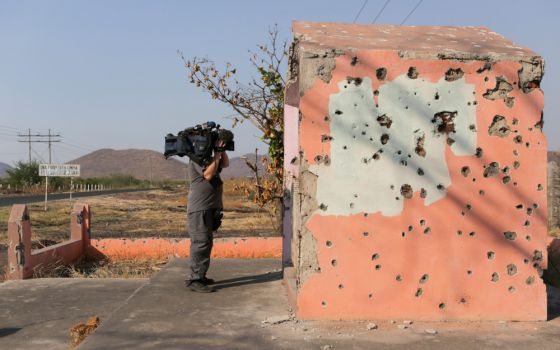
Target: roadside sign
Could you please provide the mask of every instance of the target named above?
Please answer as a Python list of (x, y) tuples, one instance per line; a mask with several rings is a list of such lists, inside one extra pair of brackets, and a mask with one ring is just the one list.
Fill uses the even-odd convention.
[(47, 210), (48, 192), (48, 177), (71, 177), (70, 198), (71, 201), (72, 197), (72, 178), (80, 176), (80, 164), (39, 164), (39, 176), (45, 176), (45, 205), (44, 209)]
[(80, 164), (40, 164), (39, 169), (39, 176), (58, 177), (76, 177), (80, 176)]

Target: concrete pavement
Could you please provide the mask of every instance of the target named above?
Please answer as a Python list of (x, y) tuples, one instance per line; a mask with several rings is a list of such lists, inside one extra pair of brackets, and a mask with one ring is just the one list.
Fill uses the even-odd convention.
[(144, 279), (95, 279), (46, 278), (29, 280), (9, 281), (0, 283), (0, 349), (21, 350), (37, 349), (46, 350), (52, 350), (67, 349), (70, 343), (69, 329), (77, 323), (84, 322), (91, 316), (96, 315), (104, 319), (139, 287), (148, 280)]

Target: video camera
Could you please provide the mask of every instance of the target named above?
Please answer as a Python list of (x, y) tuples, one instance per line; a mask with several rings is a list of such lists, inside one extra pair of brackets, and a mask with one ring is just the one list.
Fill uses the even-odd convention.
[[(209, 120), (208, 122), (191, 127), (179, 132), (176, 136), (172, 134), (165, 135), (165, 147), (164, 156), (166, 159), (172, 156), (177, 155), (181, 157), (187, 156), (196, 163), (202, 166), (208, 165), (211, 161), (212, 155), (212, 151), (221, 152), (234, 150), (234, 136), (232, 132), (225, 129), (221, 129), (219, 125)], [(218, 147), (215, 146), (217, 140), (224, 140), (224, 147)]]

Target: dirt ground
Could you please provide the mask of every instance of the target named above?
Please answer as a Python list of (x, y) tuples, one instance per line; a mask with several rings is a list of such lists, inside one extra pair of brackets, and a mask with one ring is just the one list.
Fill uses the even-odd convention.
[[(188, 237), (186, 231), (187, 217), (186, 213), (187, 197), (187, 187), (170, 189), (161, 189), (144, 192), (126, 193), (93, 197), (80, 200), (90, 204), (92, 212), (92, 238), (140, 238), (151, 237), (174, 238)], [(222, 226), (214, 237), (267, 237), (277, 235), (274, 231), (272, 218), (266, 209), (262, 209), (246, 198), (243, 192), (235, 189), (236, 180), (225, 182), (224, 189), (224, 217)], [(43, 203), (33, 203), (28, 205), (32, 226), (32, 237), (35, 247), (47, 246), (69, 238), (70, 212), (74, 202), (69, 200), (49, 201), (48, 210), (44, 212)], [(2, 207), (0, 211), (0, 245), (7, 244), (7, 224), (11, 207)]]

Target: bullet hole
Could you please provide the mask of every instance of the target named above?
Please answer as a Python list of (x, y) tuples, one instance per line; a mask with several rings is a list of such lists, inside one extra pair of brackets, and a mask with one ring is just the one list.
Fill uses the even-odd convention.
[(513, 154), (516, 156), (518, 156), (518, 151), (517, 150), (513, 150)]
[(419, 176), (423, 176), (425, 174), (422, 168), (418, 168), (417, 173)]
[(527, 285), (532, 285), (534, 283), (535, 279), (533, 276), (529, 276), (526, 280), (527, 281), (525, 281)]
[(488, 251), (487, 254), (487, 259), (489, 260), (493, 260), (495, 257), (495, 252), (491, 251)]
[(379, 259), (379, 255), (380, 254), (377, 253), (373, 254), (371, 259), (374, 260), (375, 260)]
[(352, 57), (351, 61), (351, 65), (354, 66), (358, 63), (358, 58), (359, 57), (356, 56)]
[(491, 277), (491, 281), (494, 282), (498, 282), (499, 280), (499, 274), (496, 272), (494, 272)]
[(368, 237), (369, 236), (369, 232), (365, 231), (361, 234), (365, 237)]
[(423, 188), (421, 188), (420, 195), (421, 198), (426, 198), (427, 196), (427, 190), (426, 190)]
[(517, 235), (516, 232), (511, 231), (507, 231), (503, 233), (505, 238), (512, 241), (516, 239)]
[(314, 159), (315, 161), (315, 162), (319, 163), (322, 162), (323, 158), (324, 157), (320, 155), (316, 155)]
[(369, 294), (368, 295), (368, 299), (372, 299), (373, 298), (373, 294), (371, 293)]
[(399, 274), (398, 274), (395, 279), (397, 280), (395, 281), (401, 282), (402, 280), (402, 276)]
[(463, 236), (463, 231), (462, 230), (458, 230), (457, 233), (457, 235), (461, 236), (462, 234)]
[(408, 162), (407, 161), (403, 159), (403, 160), (400, 161), (400, 164), (404, 166), (407, 166)]
[(339, 284), (338, 287), (339, 289), (343, 289), (344, 287), (344, 285), (343, 284)]
[(427, 274), (423, 274), (420, 279), (419, 282), (421, 284), (422, 284), (426, 283), (429, 279), (429, 275)]
[(387, 69), (382, 67), (376, 70), (376, 76), (378, 80), (384, 80), (386, 77), (387, 73)]
[(415, 297), (421, 297), (423, 293), (423, 289), (422, 288), (418, 288), (415, 294)]
[(377, 161), (378, 160), (380, 159), (380, 155), (382, 152), (382, 150), (380, 150), (375, 153), (374, 154), (372, 157), (373, 159)]
[(423, 230), (424, 234), (429, 234), (431, 233), (431, 229), (432, 228), (428, 227), (427, 228)]
[(510, 128), (507, 124), (505, 117), (499, 115), (495, 115), (491, 124), (489, 127), (488, 132), (491, 136), (505, 137), (509, 135), (511, 132)]
[(379, 91), (378, 90), (374, 90), (373, 94), (375, 95), (373, 96), (378, 96), (379, 95)]
[(534, 252), (533, 259), (532, 257), (533, 262), (537, 262), (538, 263), (542, 262), (543, 258), (543, 254), (542, 251), (538, 250), (535, 250)]
[(517, 182), (513, 182), (513, 186), (517, 186), (518, 185)]
[(319, 209), (325, 211), (327, 210), (328, 206), (323, 203), (322, 203), (319, 205)]
[(465, 298), (461, 298), (459, 301), (460, 304), (465, 304), (466, 303), (466, 299)]
[(502, 179), (503, 184), (507, 184), (511, 181), (511, 177), (509, 176), (504, 176)]
[(507, 267), (507, 273), (509, 276), (513, 276), (517, 274), (517, 268), (515, 264), (508, 264)]
[(354, 208), (354, 204), (352, 201), (349, 205), (349, 206), (352, 210)]
[(486, 82), (490, 79), (487, 77), (488, 76), (484, 77), (484, 81)]
[(324, 142), (328, 142), (333, 140), (333, 137), (329, 135), (323, 134), (321, 137), (321, 141)]
[(422, 157), (424, 157), (426, 156), (426, 152), (424, 146), (425, 136), (423, 135), (421, 136), (416, 138), (416, 142), (415, 151), (416, 154)]
[(413, 231), (413, 226), (411, 225), (408, 226), (408, 230), (409, 232)]
[(530, 226), (530, 222), (531, 221), (527, 220), (524, 222), (524, 226), (526, 227)]
[(344, 150), (347, 150), (347, 146), (345, 144), (343, 147)]
[(407, 184), (403, 184), (401, 187), (400, 192), (403, 197), (407, 199), (409, 199), (413, 197), (413, 190), (411, 185)]
[(526, 259), (523, 259), (524, 264), (528, 265), (529, 263), (529, 259), (525, 258)]
[(447, 134), (456, 132), (455, 129), (454, 120), (457, 114), (457, 111), (443, 111), (434, 114), (434, 118), (430, 121), (436, 126), (436, 132), (443, 133)]
[(469, 231), (469, 236), (472, 237), (474, 237), (476, 234), (476, 232), (472, 231), (470, 233)]
[(511, 286), (508, 288), (508, 290), (510, 293), (514, 293), (516, 291), (515, 287)]
[(461, 68), (455, 68), (457, 69), (450, 68), (445, 74), (445, 80), (451, 82), (462, 78), (464, 74), (464, 73)]
[(334, 267), (338, 266), (337, 265), (337, 261), (338, 260), (335, 259), (331, 260), (331, 265)]
[(421, 226), (424, 226), (426, 222), (424, 219), (421, 219), (419, 223), (420, 223)]
[(442, 184), (438, 184), (437, 187), (438, 190), (444, 190), (445, 188)]
[(524, 141), (523, 140), (521, 135), (518, 135), (513, 138), (515, 139), (513, 139), (516, 144), (520, 144)]
[(483, 156), (483, 152), (482, 148), (478, 147), (477, 146), (475, 154), (477, 158), (481, 158)]
[(514, 97), (508, 96), (509, 93), (513, 90), (513, 86), (508, 82), (501, 76), (497, 76), (496, 79), (496, 86), (492, 89), (488, 89), (487, 92), (483, 94), (483, 97), (490, 100), (495, 100), (500, 99), (504, 100), (505, 105), (510, 108), (513, 107), (514, 101)]
[(516, 207), (516, 209), (523, 209), (523, 204), (518, 204), (514, 207)]
[(500, 167), (498, 162), (491, 162), (485, 169), (483, 173), (483, 176), (486, 177), (492, 177), (498, 175), (500, 171)]
[(342, 115), (343, 113), (343, 112), (339, 110), (335, 110), (335, 114), (338, 115)]
[(325, 301), (321, 301), (321, 305), (322, 307), (326, 307), (327, 306), (327, 302)]
[(388, 141), (389, 140), (389, 136), (388, 134), (384, 134), (382, 135), (380, 140), (383, 145), (385, 145)]
[(419, 74), (418, 73), (416, 68), (414, 67), (409, 67), (407, 75), (410, 79), (417, 79)]
[(356, 77), (347, 77), (347, 80), (349, 84), (353, 83), (356, 86), (360, 86), (362, 82), (362, 78)]
[(434, 96), (435, 101), (436, 100), (439, 100), (440, 97), (438, 92), (436, 92)]
[(528, 142), (526, 142), (525, 145), (528, 149), (530, 147), (530, 143)]
[(332, 242), (329, 240), (327, 240), (325, 244), (326, 244), (327, 247), (332, 247)]
[(453, 138), (449, 137), (448, 137), (446, 141), (449, 146), (452, 146), (455, 142), (455, 140)]
[(324, 119), (325, 123), (326, 122), (330, 121), (330, 117), (329, 116), (325, 116)]
[(467, 210), (471, 210), (472, 209), (472, 205), (471, 204), (467, 204), (466, 206)]
[(445, 310), (446, 304), (445, 303), (441, 303), (438, 305), (439, 309), (443, 310), (444, 308)]
[(540, 206), (536, 203), (533, 203), (532, 207), (535, 209), (536, 209)]
[(533, 212), (533, 208), (528, 207), (526, 211), (528, 216), (531, 216)]
[(390, 185), (390, 189), (393, 190), (394, 190), (395, 186), (394, 188), (394, 185)]
[(406, 236), (406, 234), (403, 230), (403, 232), (401, 232), (401, 236), (404, 237)]
[(538, 184), (537, 187), (537, 191), (542, 191), (543, 189), (543, 188), (542, 184)]
[(485, 195), (485, 191), (483, 190), (479, 190), (479, 195), (484, 196)]
[(469, 275), (469, 276), (473, 274), (474, 273), (470, 270), (467, 270), (467, 275)]
[(473, 177), (472, 181), (475, 182), (476, 182), (476, 178)]
[(368, 213), (364, 213), (363, 215), (364, 217), (368, 217)]
[(375, 270), (380, 270), (381, 269), (381, 265), (377, 264), (379, 265), (375, 265)]
[(362, 162), (365, 164), (368, 164), (369, 163), (369, 159), (367, 158), (362, 158)]
[(474, 124), (470, 124), (469, 126), (469, 130), (474, 132), (478, 131), (476, 129), (476, 127)]
[(461, 215), (464, 216), (465, 216), (465, 212), (463, 211), (461, 211)]
[(520, 166), (520, 162), (518, 161), (514, 161), (513, 163), (513, 167), (514, 169), (518, 169)]
[(392, 124), (392, 119), (390, 118), (385, 114), (378, 116), (376, 119), (380, 126), (390, 128)]
[(397, 152), (398, 155), (401, 155), (402, 153), (401, 149), (400, 151), (399, 149)]

